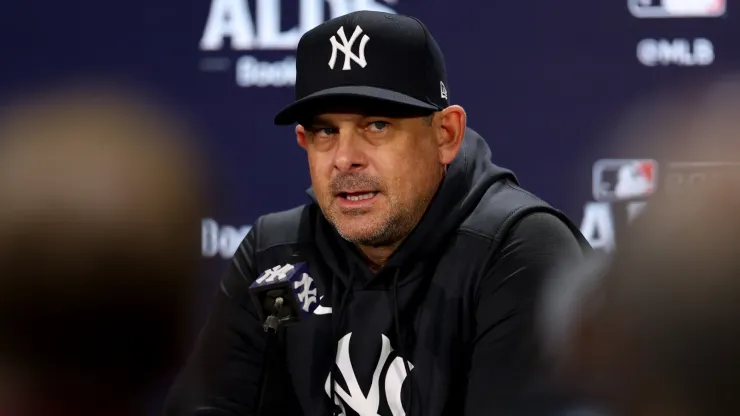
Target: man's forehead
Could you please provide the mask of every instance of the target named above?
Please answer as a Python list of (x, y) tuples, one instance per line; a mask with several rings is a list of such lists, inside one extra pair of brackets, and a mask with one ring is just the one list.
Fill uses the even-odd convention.
[(375, 101), (357, 102), (348, 101), (346, 102), (336, 102), (329, 104), (319, 105), (306, 110), (298, 122), (303, 125), (335, 123), (341, 121), (358, 121), (364, 118), (371, 117), (377, 117), (397, 119), (403, 119), (423, 117), (432, 114), (431, 110), (405, 106), (394, 105), (386, 102)]
[(364, 118), (373, 116), (369, 114), (353, 113), (346, 112), (344, 113), (327, 113), (317, 114), (313, 116), (307, 121), (311, 124), (335, 124), (341, 122), (353, 121), (356, 122)]

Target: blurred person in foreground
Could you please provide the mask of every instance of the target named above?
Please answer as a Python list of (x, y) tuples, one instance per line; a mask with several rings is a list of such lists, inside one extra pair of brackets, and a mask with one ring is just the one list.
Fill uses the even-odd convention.
[(740, 189), (740, 82), (734, 77), (723, 78), (681, 89), (680, 93), (662, 94), (640, 106), (618, 129), (621, 145), (636, 155), (657, 159), (663, 172), (656, 192), (648, 201), (646, 209), (621, 231), (616, 250), (610, 257), (593, 258), (565, 272), (546, 297), (543, 313), (561, 321), (546, 337), (564, 379), (590, 400), (608, 409), (612, 416), (676, 415), (680, 416), (737, 414), (740, 410), (735, 381), (740, 371)]
[(644, 214), (634, 221), (613, 258), (603, 271), (603, 285), (598, 292), (599, 302), (595, 315), (589, 318), (590, 327), (581, 341), (580, 350), (590, 391), (616, 415), (637, 416), (660, 415), (683, 416), (716, 415), (734, 415), (740, 411), (736, 385), (740, 367), (740, 199), (740, 182), (731, 190), (721, 185), (708, 185), (706, 189), (687, 192), (683, 201), (652, 201)]
[[(520, 187), (514, 173), (491, 163), (491, 151), (481, 136), (467, 126), (464, 108), (450, 104), (444, 58), (432, 35), (419, 19), (364, 10), (333, 19), (303, 34), (297, 50), (296, 101), (275, 116), (276, 125), (295, 125), (295, 141), (306, 151), (312, 184), (309, 204), (259, 218), (236, 253), (190, 363), (169, 397), (167, 415), (231, 414), (236, 415), (484, 415), (511, 414), (547, 395), (540, 382), (540, 365), (534, 327), (534, 299), (543, 277), (563, 260), (579, 259), (589, 246), (574, 224), (563, 214)], [(275, 348), (265, 351), (266, 334), (249, 294), (250, 285), (264, 272), (294, 263), (296, 253), (307, 260), (318, 309), (298, 325), (280, 328)], [(267, 356), (275, 357), (275, 364), (265, 367)]]
[(4, 107), (0, 122), (0, 340), (0, 415), (28, 416), (142, 415), (151, 409), (156, 391), (170, 376), (182, 357), (198, 264), (198, 225), (202, 217), (198, 161), (188, 149), (192, 144), (179, 121), (139, 96), (99, 86), (83, 85), (46, 91)]

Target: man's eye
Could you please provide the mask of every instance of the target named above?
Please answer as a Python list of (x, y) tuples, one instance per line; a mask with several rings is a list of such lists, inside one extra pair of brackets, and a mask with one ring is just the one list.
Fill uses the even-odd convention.
[(313, 130), (314, 135), (318, 137), (327, 137), (338, 133), (338, 129), (334, 128), (317, 128)]
[(384, 121), (375, 121), (369, 124), (369, 126), (370, 130), (375, 131), (381, 131), (387, 128), (389, 123)]

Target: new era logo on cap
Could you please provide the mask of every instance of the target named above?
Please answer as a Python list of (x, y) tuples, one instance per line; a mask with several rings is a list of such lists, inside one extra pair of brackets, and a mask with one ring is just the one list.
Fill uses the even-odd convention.
[(449, 105), (445, 64), (441, 50), (425, 25), (415, 18), (400, 15), (370, 11), (361, 11), (348, 14), (328, 21), (305, 33), (301, 39), (297, 49), (295, 102), (282, 110), (275, 118), (275, 123), (281, 125), (292, 124), (316, 111), (317, 104), (331, 102), (341, 107), (342, 99), (381, 101), (416, 111), (429, 112), (442, 110)]

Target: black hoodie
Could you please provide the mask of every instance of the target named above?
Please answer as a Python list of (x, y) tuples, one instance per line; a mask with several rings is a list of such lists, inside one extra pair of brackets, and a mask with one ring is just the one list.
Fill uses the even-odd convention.
[[(217, 297), (212, 314), (199, 339), (196, 350), (168, 398), (165, 415), (221, 414), (248, 415), (259, 413), (266, 415), (356, 415), (462, 415), (509, 414), (542, 393), (534, 332), (534, 302), (540, 282), (557, 264), (580, 256), (589, 246), (576, 227), (561, 213), (518, 186), (514, 173), (490, 163), (491, 152), (483, 139), (469, 128), (459, 151), (422, 220), (380, 271), (372, 273), (354, 246), (341, 238), (314, 203), (260, 217), (237, 251)], [(281, 328), (275, 345), (265, 354), (265, 333), (249, 298), (248, 287), (266, 269), (294, 262), (296, 254), (306, 261), (320, 301), (322, 314), (316, 313), (297, 325)], [(262, 375), (266, 357), (271, 358), (265, 380)]]

